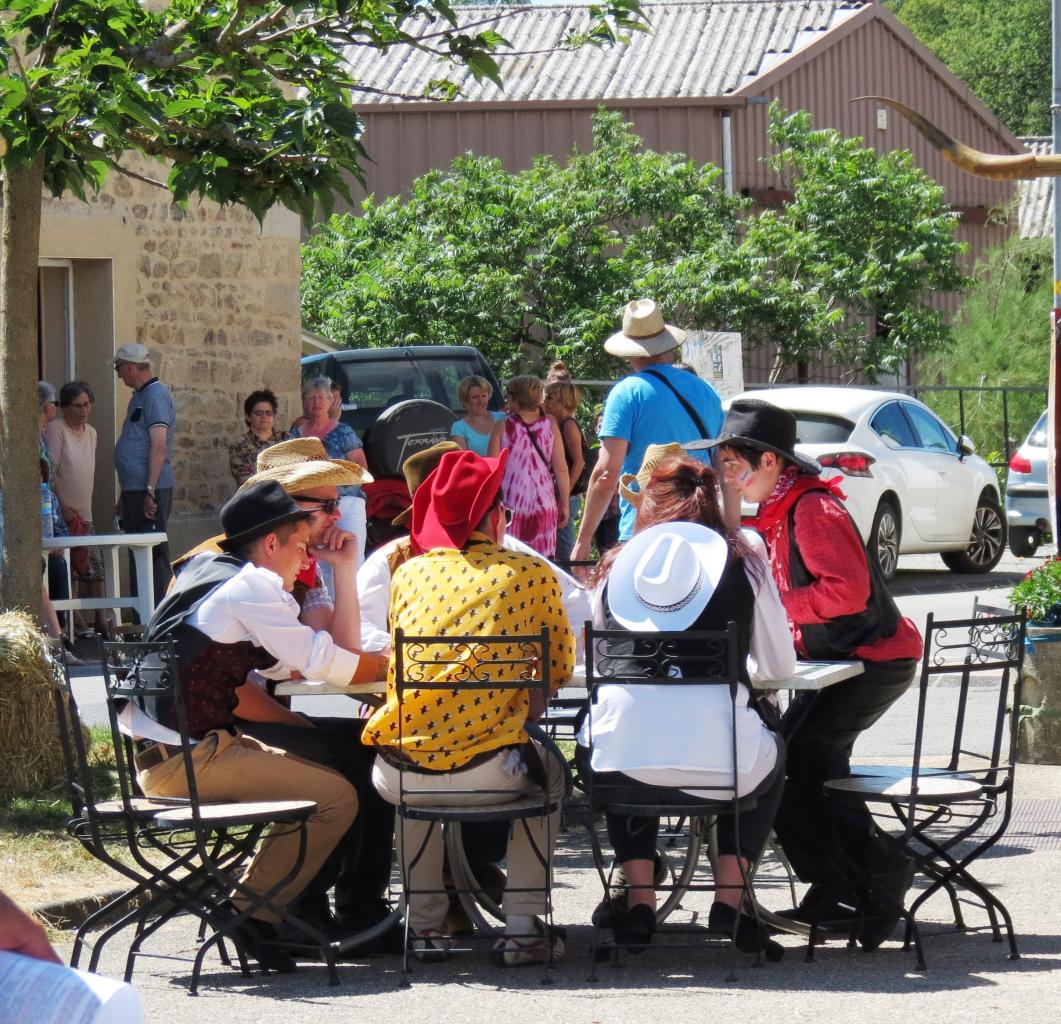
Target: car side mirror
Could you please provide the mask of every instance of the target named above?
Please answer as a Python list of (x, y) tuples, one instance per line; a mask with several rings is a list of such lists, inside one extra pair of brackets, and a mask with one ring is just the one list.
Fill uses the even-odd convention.
[(975, 453), (975, 444), (968, 436), (963, 434), (958, 438), (958, 451), (962, 457), (969, 456)]

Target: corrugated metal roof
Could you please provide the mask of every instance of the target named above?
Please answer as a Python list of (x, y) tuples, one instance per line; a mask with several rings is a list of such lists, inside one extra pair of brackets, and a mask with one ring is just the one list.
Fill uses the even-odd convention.
[[(1053, 237), (1053, 178), (1039, 178), (1019, 181), (1017, 190), (1020, 238), (1046, 237)], [(1047, 136), (1023, 137), (1021, 141), (1036, 155), (1045, 155), (1052, 153), (1052, 138)]]
[[(505, 90), (489, 82), (477, 83), (466, 69), (452, 66), (431, 54), (399, 45), (384, 53), (358, 46), (346, 49), (353, 75), (366, 87), (406, 98), (422, 96), (431, 79), (448, 78), (461, 88), (461, 101), (493, 102), (724, 96), (741, 87), (789, 55), (804, 48), (869, 4), (863, 0), (700, 0), (696, 2), (646, 3), (642, 6), (654, 30), (650, 33), (633, 32), (629, 44), (601, 49), (587, 46), (575, 51), (557, 49), (569, 35), (583, 31), (589, 20), (587, 5), (547, 5), (516, 9), (492, 6), (455, 8), (461, 24), (480, 23), (493, 16), (502, 16), (493, 27), (510, 42), (514, 55), (498, 54)], [(354, 93), (357, 104), (389, 102), (386, 95)], [(414, 36), (430, 30), (427, 21), (405, 26)]]

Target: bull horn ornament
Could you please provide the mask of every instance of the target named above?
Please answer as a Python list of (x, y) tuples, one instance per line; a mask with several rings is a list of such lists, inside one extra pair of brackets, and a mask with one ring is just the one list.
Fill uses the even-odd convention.
[(946, 160), (973, 175), (994, 180), (1020, 180), (1061, 176), (1061, 154), (1036, 155), (1032, 153), (1016, 155), (992, 155), (973, 149), (957, 141), (944, 131), (910, 108), (894, 99), (878, 96), (863, 96), (855, 98), (850, 102), (871, 101), (882, 103), (891, 108), (913, 125), (921, 134)]

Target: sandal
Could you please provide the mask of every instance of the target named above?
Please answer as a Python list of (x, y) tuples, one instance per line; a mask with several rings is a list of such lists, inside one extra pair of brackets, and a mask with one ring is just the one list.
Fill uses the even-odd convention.
[(490, 958), (496, 965), (508, 967), (552, 963), (557, 963), (563, 958), (565, 950), (565, 929), (554, 928), (547, 931), (545, 924), (536, 917), (533, 924), (538, 935), (524, 937), (508, 936), (496, 942)]

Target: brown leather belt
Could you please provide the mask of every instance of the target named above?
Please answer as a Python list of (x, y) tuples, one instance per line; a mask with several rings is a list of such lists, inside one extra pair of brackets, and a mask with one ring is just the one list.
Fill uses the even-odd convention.
[(181, 754), (181, 747), (154, 742), (134, 754), (134, 761), (138, 770), (142, 771), (147, 770), (160, 764), (172, 757)]
[(413, 760), (400, 748), (388, 746), (377, 746), (376, 750), (381, 759), (392, 767), (400, 771), (409, 771), (414, 773), (430, 775), (459, 772), (485, 763), (503, 751), (522, 745), (516, 744), (510, 744), (476, 754), (468, 761), (456, 768), (446, 768), (434, 769), (423, 766)]

